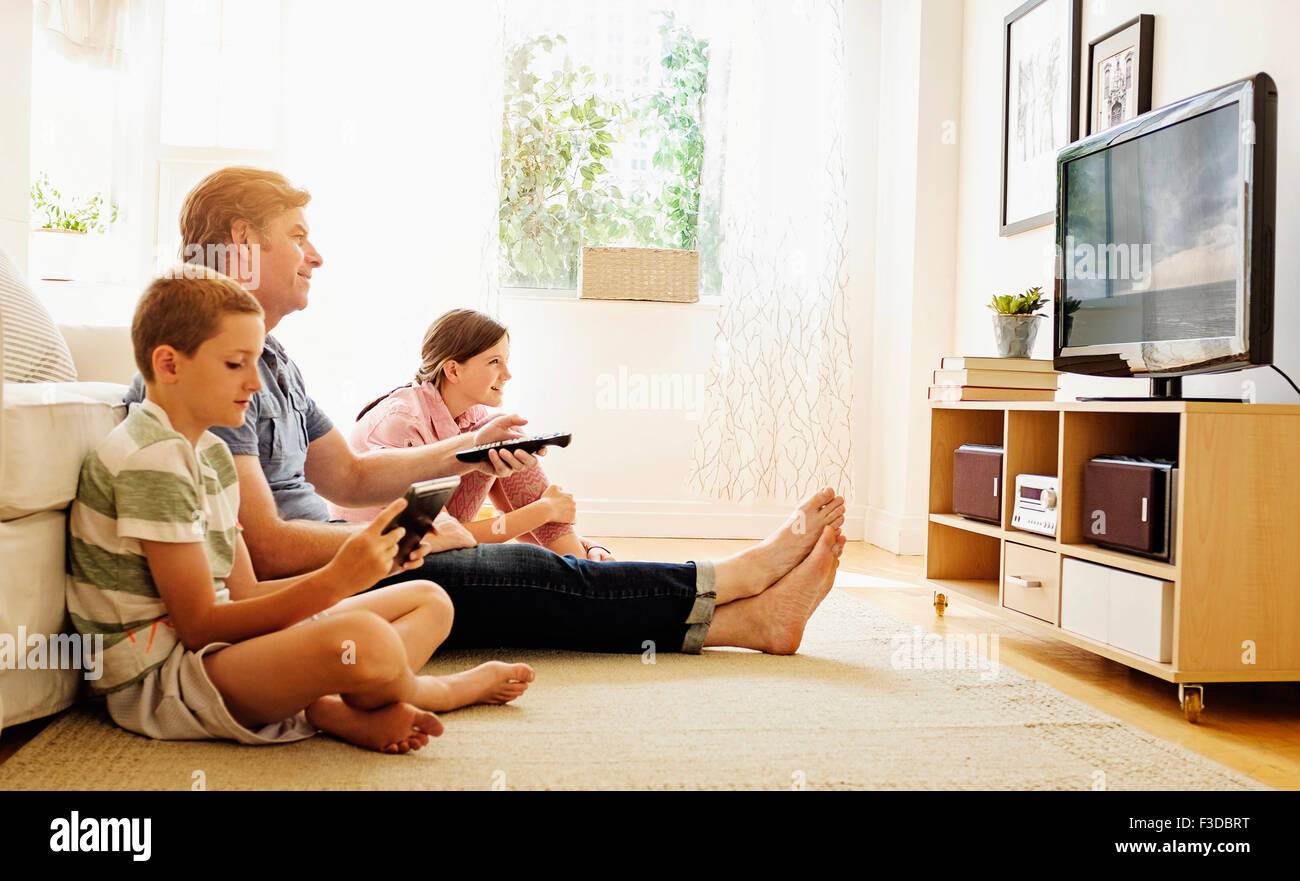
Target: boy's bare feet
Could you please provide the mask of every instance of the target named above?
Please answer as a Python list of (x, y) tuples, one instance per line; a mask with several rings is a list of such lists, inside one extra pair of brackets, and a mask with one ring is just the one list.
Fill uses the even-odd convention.
[(506, 704), (522, 695), (536, 675), (528, 664), (510, 664), (498, 661), (489, 661), (467, 671), (443, 676), (420, 676), (414, 701), (434, 712), (444, 712), (475, 704)]
[(443, 725), (435, 714), (404, 702), (396, 702), (374, 710), (361, 710), (350, 706), (337, 695), (321, 697), (307, 708), (307, 716), (311, 724), (350, 743), (369, 749), (390, 754), (399, 754), (418, 749), (426, 745), (430, 736), (440, 736), (443, 731)]
[(808, 619), (829, 592), (843, 547), (843, 538), (836, 529), (826, 525), (816, 539), (816, 543), (804, 559), (774, 585), (757, 596), (735, 602), (718, 608), (706, 639), (706, 645), (744, 647), (775, 654), (792, 654), (797, 651)]
[(759, 594), (790, 572), (807, 557), (826, 526), (838, 530), (845, 521), (845, 501), (828, 487), (811, 495), (795, 509), (785, 523), (758, 545), (715, 563), (715, 578), (719, 604)]

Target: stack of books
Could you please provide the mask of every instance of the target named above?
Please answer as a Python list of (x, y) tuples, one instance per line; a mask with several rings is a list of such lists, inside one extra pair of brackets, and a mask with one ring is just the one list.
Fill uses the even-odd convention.
[(933, 373), (933, 384), (929, 390), (929, 400), (946, 402), (963, 401), (1053, 401), (1058, 385), (1058, 374), (1054, 369), (1053, 361), (1015, 358), (947, 356), (942, 358), (940, 369)]

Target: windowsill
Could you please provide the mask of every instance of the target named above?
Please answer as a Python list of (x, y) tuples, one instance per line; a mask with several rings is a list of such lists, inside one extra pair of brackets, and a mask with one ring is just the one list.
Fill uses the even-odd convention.
[(555, 289), (510, 287), (501, 289), (500, 294), (502, 298), (514, 300), (536, 300), (596, 303), (613, 303), (679, 307), (695, 307), (716, 308), (721, 305), (722, 299), (720, 294), (701, 294), (697, 302), (691, 303), (665, 301), (641, 300), (582, 299), (576, 289)]

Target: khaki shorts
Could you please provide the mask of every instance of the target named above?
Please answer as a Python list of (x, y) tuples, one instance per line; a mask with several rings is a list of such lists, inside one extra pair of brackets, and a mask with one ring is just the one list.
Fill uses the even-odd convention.
[(162, 740), (226, 739), (252, 745), (294, 742), (313, 736), (317, 731), (306, 719), (305, 710), (289, 718), (251, 730), (236, 721), (227, 708), (221, 695), (208, 676), (203, 661), (204, 656), (228, 647), (231, 643), (213, 642), (196, 652), (188, 651), (179, 642), (162, 665), (131, 686), (107, 695), (107, 704), (110, 715), (118, 725), (135, 733)]

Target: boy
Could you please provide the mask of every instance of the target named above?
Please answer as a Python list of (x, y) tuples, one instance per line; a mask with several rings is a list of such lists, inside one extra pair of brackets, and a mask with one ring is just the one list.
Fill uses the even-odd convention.
[[(475, 703), (505, 703), (521, 695), (534, 675), (528, 665), (491, 662), (452, 677), (415, 675), (450, 631), (453, 610), (445, 591), (430, 581), (413, 581), (356, 596), (390, 573), (402, 530), (380, 531), (406, 504), (400, 498), (366, 529), (350, 537), (326, 566), (301, 576), (257, 582), (237, 521), (239, 484), (230, 451), (208, 428), (241, 425), (250, 399), (261, 387), (257, 363), (264, 343), (263, 312), (257, 300), (232, 280), (212, 270), (187, 265), (179, 277), (157, 279), (140, 299), (131, 328), (135, 359), (148, 392), (84, 462), (70, 517), (69, 614), (82, 635), (104, 634), (103, 675), (95, 684), (117, 725), (159, 739), (225, 738), (248, 744), (287, 742), (324, 730), (359, 746), (394, 754), (420, 748), (443, 730), (435, 713)], [(423, 544), (401, 568), (418, 567), (429, 546)]]

